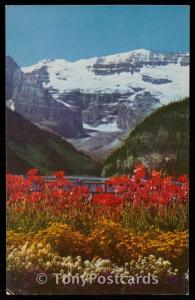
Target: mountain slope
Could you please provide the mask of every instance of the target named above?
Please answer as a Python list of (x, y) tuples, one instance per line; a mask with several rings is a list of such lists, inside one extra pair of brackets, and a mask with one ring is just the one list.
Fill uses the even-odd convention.
[(188, 172), (188, 156), (189, 148), (188, 150), (189, 136), (189, 98), (185, 98), (184, 100), (169, 104), (158, 109), (137, 126), (130, 134), (121, 147), (116, 150), (105, 160), (103, 170), (103, 175), (109, 176), (115, 174), (129, 173), (132, 169), (133, 165), (138, 162), (142, 162), (151, 167), (155, 167), (160, 168), (166, 171), (170, 174), (174, 175)]
[(100, 171), (100, 168), (98, 164), (82, 153), (77, 151), (72, 145), (59, 137), (32, 124), (17, 113), (7, 109), (6, 112), (6, 121), (7, 151), (7, 172), (11, 172), (17, 174), (25, 174), (29, 168), (37, 168), (43, 175), (49, 174), (53, 171), (58, 170), (64, 170), (66, 174), (87, 175), (98, 175)]

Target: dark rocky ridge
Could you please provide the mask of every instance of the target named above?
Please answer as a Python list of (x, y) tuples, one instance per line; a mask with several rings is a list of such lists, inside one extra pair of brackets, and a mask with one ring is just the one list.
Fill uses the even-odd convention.
[(165, 78), (153, 78), (149, 76), (143, 75), (142, 76), (142, 80), (146, 82), (149, 82), (153, 84), (164, 84), (172, 82), (172, 81)]
[(178, 53), (166, 53), (162, 55), (159, 55), (159, 53), (151, 52), (150, 53), (149, 57), (144, 59), (140, 58), (133, 54), (125, 61), (121, 61), (120, 63), (107, 63), (104, 59), (103, 57), (98, 59), (91, 69), (96, 75), (109, 75), (117, 73), (119, 74), (123, 72), (128, 72), (132, 74), (135, 72), (139, 72), (142, 67), (147, 66), (163, 66), (167, 65), (171, 63), (177, 63), (180, 58), (180, 65), (182, 66), (189, 65), (189, 56), (187, 55), (182, 55)]

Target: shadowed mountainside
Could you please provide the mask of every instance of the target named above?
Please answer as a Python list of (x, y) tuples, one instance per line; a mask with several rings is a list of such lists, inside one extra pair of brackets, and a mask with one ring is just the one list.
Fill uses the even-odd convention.
[(27, 120), (17, 113), (7, 109), (6, 113), (7, 148), (7, 172), (11, 172), (15, 174), (25, 174), (29, 168), (35, 168), (39, 169), (40, 173), (44, 175), (49, 174), (56, 170), (64, 170), (66, 174), (77, 175), (98, 175), (100, 172), (100, 165), (86, 155), (76, 150), (71, 144), (52, 133), (39, 128), (31, 123)]

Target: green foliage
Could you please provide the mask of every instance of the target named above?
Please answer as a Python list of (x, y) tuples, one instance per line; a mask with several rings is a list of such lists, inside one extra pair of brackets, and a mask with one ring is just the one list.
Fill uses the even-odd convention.
[(147, 209), (143, 207), (138, 210), (135, 209), (130, 206), (130, 207), (123, 211), (121, 219), (121, 223), (124, 227), (133, 231), (137, 233), (149, 230), (152, 228), (158, 228), (163, 231), (187, 230), (189, 226), (189, 215), (188, 210), (189, 212), (188, 204), (181, 206), (174, 204), (173, 207), (162, 207), (160, 210), (150, 209), (147, 212)]
[[(91, 206), (92, 207), (85, 207), (81, 210), (72, 207), (71, 209), (62, 211), (56, 215), (51, 208), (43, 210), (32, 210), (30, 206), (23, 210), (17, 210), (13, 207), (8, 206), (7, 211), (8, 218), (7, 219), (7, 230), (13, 230), (20, 233), (38, 232), (39, 230), (48, 228), (51, 224), (58, 223), (67, 224), (71, 226), (73, 230), (77, 230), (85, 234), (89, 234), (95, 227), (97, 222), (100, 220), (104, 220), (109, 217), (106, 214), (106, 210), (97, 217), (97, 210)], [(109, 218), (110, 221), (118, 222), (123, 228), (129, 229), (133, 232), (137, 233), (146, 231), (152, 228), (158, 228), (163, 231), (173, 231), (178, 230), (180, 231), (187, 230), (189, 226), (189, 212), (188, 203), (179, 206), (178, 203), (174, 203), (173, 206), (167, 207), (163, 207), (159, 209), (150, 209), (143, 206), (137, 209), (132, 206), (132, 205), (124, 207), (121, 212), (120, 218), (118, 220), (112, 213), (112, 209), (110, 209)]]
[(189, 147), (188, 148), (189, 140), (189, 98), (182, 99), (182, 101), (171, 103), (158, 109), (145, 119), (131, 132), (124, 145), (117, 149), (105, 160), (103, 170), (103, 175), (110, 176), (116, 174), (128, 173), (132, 171), (134, 164), (140, 162), (144, 163), (149, 167), (162, 169), (164, 171), (168, 174), (175, 176), (182, 173), (188, 173)]

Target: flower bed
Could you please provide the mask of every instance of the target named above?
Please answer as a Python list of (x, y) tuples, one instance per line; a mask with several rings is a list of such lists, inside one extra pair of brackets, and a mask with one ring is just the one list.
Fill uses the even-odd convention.
[[(164, 176), (159, 172), (153, 170), (147, 180), (143, 180), (144, 172), (144, 166), (138, 165), (132, 178), (125, 176), (111, 178), (105, 183), (115, 187), (115, 194), (104, 194), (99, 190), (99, 194), (93, 195), (87, 188), (71, 185), (64, 177), (64, 172), (55, 172), (56, 180), (52, 182), (46, 182), (42, 177), (38, 175), (37, 170), (29, 170), (27, 178), (8, 174), (7, 179), (7, 268), (10, 286), (22, 286), (22, 281), (29, 281), (29, 285), (22, 291), (33, 291), (33, 284), (30, 284), (32, 275), (40, 271), (46, 273), (49, 279), (52, 272), (57, 272), (71, 276), (77, 274), (87, 280), (88, 276), (93, 273), (110, 275), (123, 274), (130, 276), (144, 276), (149, 273), (153, 276), (157, 276), (160, 282), (158, 287), (152, 286), (150, 291), (164, 292), (164, 288), (177, 292), (183, 287), (184, 293), (187, 289), (186, 283), (188, 264), (188, 198), (189, 186), (188, 177), (183, 175), (176, 179)], [(57, 293), (82, 293), (85, 289), (80, 287), (69, 290), (59, 287)], [(103, 290), (94, 282), (90, 287), (91, 292)], [(120, 283), (119, 293), (128, 292), (130, 287), (124, 289)], [(140, 283), (131, 293), (139, 293)], [(107, 286), (103, 289), (106, 294), (112, 288)], [(32, 186), (36, 186), (36, 191), (32, 191)], [(39, 293), (44, 292), (39, 285)], [(148, 289), (142, 286), (144, 292)], [(67, 189), (63, 187), (72, 187)]]

